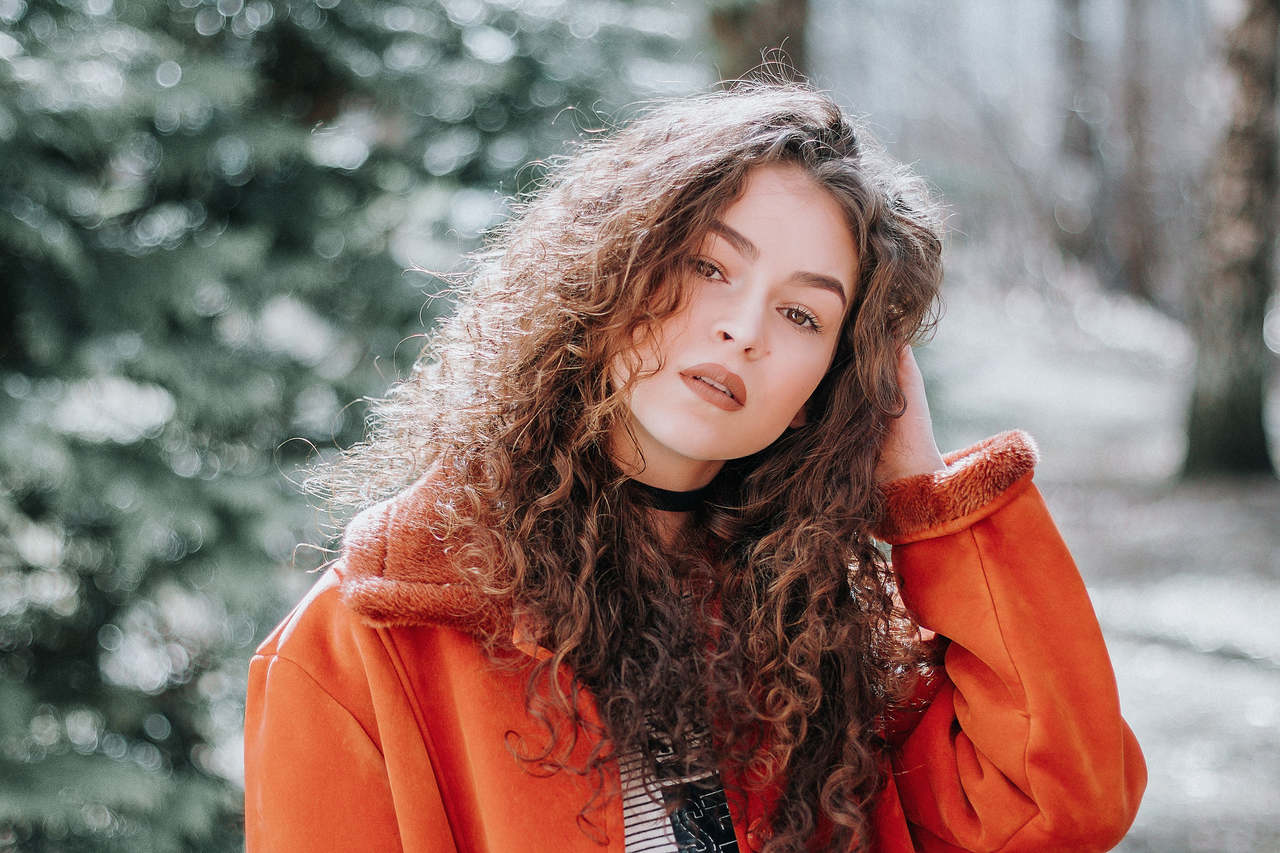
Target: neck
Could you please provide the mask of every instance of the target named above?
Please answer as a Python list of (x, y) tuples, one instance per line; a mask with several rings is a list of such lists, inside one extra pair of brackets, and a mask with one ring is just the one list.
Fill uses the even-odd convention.
[(698, 460), (655, 453), (645, 457), (632, 439), (615, 434), (611, 438), (610, 456), (613, 462), (623, 474), (637, 483), (663, 490), (677, 492), (686, 492), (700, 489), (708, 485), (724, 465), (723, 460)]
[(670, 512), (651, 509), (648, 514), (654, 530), (663, 545), (669, 548), (673, 546), (688, 522), (690, 514), (686, 512)]

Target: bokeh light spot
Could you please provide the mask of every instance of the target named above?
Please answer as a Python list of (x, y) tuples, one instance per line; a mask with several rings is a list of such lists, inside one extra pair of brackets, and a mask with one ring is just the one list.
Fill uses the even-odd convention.
[(165, 60), (156, 67), (155, 77), (157, 84), (164, 88), (171, 88), (179, 83), (182, 77), (182, 68), (176, 61), (170, 60)]

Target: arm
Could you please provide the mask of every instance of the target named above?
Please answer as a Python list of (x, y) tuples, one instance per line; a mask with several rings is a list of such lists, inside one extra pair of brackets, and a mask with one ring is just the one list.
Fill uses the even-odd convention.
[(891, 545), (904, 603), (924, 628), (936, 633), (947, 651), (941, 679), (929, 685), (932, 698), (916, 723), (895, 736), (894, 773), (904, 812), (920, 850), (928, 851), (1105, 850), (1117, 843), (1133, 820), (1147, 777), (1137, 742), (1120, 716), (1114, 677), (1101, 633), (1083, 584), (1031, 478), (1037, 451), (1024, 433), (1006, 433), (942, 460), (935, 443), (923, 381), (909, 347), (903, 349), (897, 370), (907, 409), (891, 426), (878, 471), (887, 501), (887, 515), (878, 534)]
[(1120, 716), (1114, 678), (1103, 640), (1081, 579), (1030, 477), (1036, 452), (1025, 434), (1006, 433), (950, 458), (948, 469), (899, 479), (883, 486), (890, 506), (881, 537), (890, 542), (905, 604), (921, 624), (948, 641), (943, 685), (893, 757), (895, 782), (918, 845), (925, 851), (1106, 850), (1118, 842), (1133, 819), (1145, 782), (1145, 767), (1135, 739)]

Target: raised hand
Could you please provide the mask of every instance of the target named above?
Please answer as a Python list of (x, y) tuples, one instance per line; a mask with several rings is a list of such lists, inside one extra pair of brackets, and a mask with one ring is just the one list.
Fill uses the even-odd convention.
[(882, 483), (899, 478), (941, 470), (945, 466), (935, 440), (923, 379), (910, 346), (905, 346), (900, 350), (897, 372), (898, 383), (905, 397), (906, 407), (902, 415), (892, 421), (876, 473), (877, 480)]

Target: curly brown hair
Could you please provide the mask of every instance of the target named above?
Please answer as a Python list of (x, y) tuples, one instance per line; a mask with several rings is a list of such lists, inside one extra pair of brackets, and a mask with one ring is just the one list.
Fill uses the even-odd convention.
[[(330, 472), (340, 503), (368, 504), (434, 468), (440, 495), (439, 535), (451, 537), (467, 577), (551, 653), (529, 675), (524, 702), (546, 738), (513, 737), (513, 751), (538, 768), (593, 777), (597, 793), (579, 815), (587, 830), (602, 799), (605, 766), (633, 749), (652, 762), (650, 732), (666, 739), (690, 772), (723, 769), (734, 787), (781, 786), (769, 851), (801, 850), (818, 838), (840, 849), (866, 841), (868, 805), (883, 783), (883, 754), (876, 721), (904, 692), (920, 656), (895, 607), (891, 572), (870, 531), (884, 510), (874, 474), (889, 421), (905, 408), (896, 380), (897, 352), (932, 323), (941, 273), (940, 229), (935, 207), (918, 179), (890, 161), (830, 97), (801, 83), (756, 82), (657, 105), (615, 133), (582, 141), (573, 155), (550, 164), (537, 193), (519, 202), (474, 260), (454, 313), (432, 335), (412, 374), (374, 405), (369, 435)], [(609, 365), (681, 306), (680, 275), (718, 214), (738, 196), (750, 169), (766, 164), (798, 165), (843, 207), (861, 266), (832, 365), (807, 405), (807, 422), (756, 454), (727, 463), (713, 483), (713, 498), (671, 542), (655, 534), (653, 514), (609, 457), (609, 436), (627, 423), (627, 388), (611, 385)], [(581, 712), (579, 693), (557, 678), (562, 663), (598, 705), (604, 730), (593, 730)], [(569, 761), (570, 747), (584, 734), (595, 744), (586, 763)], [(482, 639), (496, 660), (511, 640), (509, 628)], [(704, 727), (711, 738), (688, 737)]]

